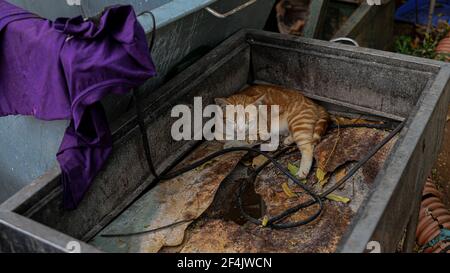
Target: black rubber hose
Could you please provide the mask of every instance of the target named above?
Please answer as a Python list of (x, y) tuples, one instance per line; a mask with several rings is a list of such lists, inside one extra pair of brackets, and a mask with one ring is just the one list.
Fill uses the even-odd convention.
[[(369, 151), (369, 153), (363, 158), (340, 180), (332, 187), (319, 195), (319, 199), (323, 200), (330, 194), (343, 185), (351, 176), (368, 161), (385, 145), (396, 135), (399, 133), (404, 126), (404, 122), (402, 122), (386, 137), (382, 141)], [(317, 213), (307, 219), (303, 221), (291, 223), (275, 224), (278, 222), (286, 218), (300, 210), (311, 206), (316, 203), (315, 199), (307, 201), (289, 209), (278, 215), (269, 219), (266, 225), (276, 229), (282, 229), (295, 227), (303, 225), (312, 221), (320, 215)], [(261, 225), (262, 221), (258, 219), (252, 217), (245, 212), (242, 205), (242, 201), (240, 196), (238, 196), (238, 204), (242, 214), (249, 221), (255, 224)], [(263, 166), (259, 167), (256, 171), (255, 180), (257, 175), (262, 169), (269, 164), (263, 164)], [(241, 185), (241, 188), (239, 194), (242, 194), (244, 185)], [(323, 204), (319, 203), (321, 210)]]
[[(317, 194), (311, 189), (300, 181), (278, 162), (275, 158), (282, 155), (291, 148), (284, 149), (272, 156), (255, 148), (249, 147), (237, 147), (229, 148), (213, 153), (202, 159), (171, 173), (166, 174), (170, 169), (164, 170), (161, 175), (157, 175), (151, 160), (149, 162), (152, 166), (152, 172), (158, 181), (167, 180), (177, 177), (202, 165), (219, 156), (232, 152), (244, 151), (251, 152), (262, 155), (268, 159), (263, 165), (257, 168), (249, 178), (250, 183), (254, 183), (258, 174), (266, 167), (270, 164), (272, 164), (285, 175), (304, 190), (312, 199), (288, 209), (282, 213), (267, 220), (267, 223), (264, 223), (260, 220), (252, 217), (245, 212), (242, 205), (242, 195), (246, 185), (241, 185), (238, 195), (238, 202), (239, 208), (244, 218), (253, 223), (259, 225), (264, 225), (276, 229), (280, 229), (291, 228), (307, 224), (318, 218), (323, 210), (323, 201), (329, 194), (333, 192), (346, 182), (349, 178), (387, 143), (405, 126), (403, 121), (385, 138), (377, 145), (347, 173), (347, 175), (329, 189), (321, 194)], [(276, 223), (303, 209), (316, 204), (320, 206), (313, 215), (302, 221), (289, 223)], [(150, 233), (174, 226), (186, 222), (192, 221), (195, 219), (189, 219), (174, 223), (170, 225), (150, 230), (136, 232), (132, 233), (116, 234), (104, 234), (99, 236), (106, 237), (119, 237), (139, 235), (143, 234)], [(336, 126), (335, 128), (363, 127), (368, 128), (385, 129), (392, 128), (384, 124), (352, 124), (348, 125)], [(333, 126), (329, 126), (329, 129), (333, 129)]]

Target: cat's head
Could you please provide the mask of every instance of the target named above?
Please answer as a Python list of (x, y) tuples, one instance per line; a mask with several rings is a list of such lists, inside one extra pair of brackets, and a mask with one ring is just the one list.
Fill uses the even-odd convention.
[(247, 136), (251, 128), (254, 128), (254, 126), (258, 126), (258, 117), (257, 113), (253, 115), (246, 111), (245, 114), (245, 122), (238, 122), (237, 113), (232, 113), (235, 115), (227, 115), (226, 109), (228, 105), (237, 106), (242, 106), (244, 110), (246, 107), (251, 105), (258, 109), (258, 106), (263, 105), (265, 100), (265, 95), (254, 96), (250, 96), (243, 94), (237, 94), (227, 98), (215, 98), (215, 104), (222, 108), (224, 125), (225, 126), (228, 124), (235, 124), (234, 128), (236, 133), (238, 131), (245, 132)]

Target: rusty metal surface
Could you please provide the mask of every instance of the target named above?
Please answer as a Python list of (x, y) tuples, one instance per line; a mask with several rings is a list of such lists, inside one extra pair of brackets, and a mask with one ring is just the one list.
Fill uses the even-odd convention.
[[(337, 190), (336, 194), (350, 198), (351, 202), (347, 204), (327, 200), (324, 204), (324, 210), (320, 218), (307, 225), (285, 230), (276, 230), (254, 225), (238, 217), (239, 211), (235, 208), (230, 218), (230, 210), (233, 210), (232, 206), (220, 206), (224, 200), (232, 200), (236, 208), (236, 191), (240, 183), (245, 183), (239, 180), (228, 182), (229, 186), (220, 188), (215, 201), (210, 209), (197, 221), (192, 224), (187, 231), (186, 239), (180, 246), (173, 248), (164, 248), (162, 252), (221, 252), (228, 253), (261, 252), (324, 253), (335, 252), (338, 244), (352, 219), (370, 190), (373, 180), (371, 176), (366, 175), (366, 170), (362, 169), (352, 176), (343, 187)], [(289, 208), (309, 200), (310, 197), (288, 180), (280, 171), (269, 165), (261, 173), (255, 182), (254, 188), (249, 190), (243, 197), (245, 210), (261, 219), (264, 216), (274, 216)], [(341, 159), (350, 156), (349, 160), (343, 160), (338, 166), (345, 165), (344, 168), (351, 168), (353, 163), (345, 164), (349, 161), (359, 160), (356, 156), (366, 154), (372, 146), (377, 144), (387, 133), (381, 130), (359, 128), (357, 129), (343, 129), (339, 137), (342, 144), (334, 151)], [(371, 161), (370, 168), (371, 172), (377, 173), (383, 166), (384, 161), (392, 148), (393, 142), (377, 154)], [(333, 144), (338, 134), (335, 129), (319, 144), (320, 152), (330, 154), (333, 149)], [(304, 220), (315, 212), (317, 205), (298, 212), (287, 218), (282, 222), (291, 222)], [(292, 154), (280, 158), (280, 162), (285, 166), (289, 164), (299, 165), (301, 154), (295, 150)], [(318, 192), (325, 190), (317, 181), (315, 175), (316, 165), (308, 178), (308, 185)], [(282, 188), (282, 184), (288, 182), (290, 188), (297, 196), (289, 197)], [(336, 174), (330, 176), (328, 186), (332, 185), (339, 179)], [(261, 201), (254, 200), (256, 194)], [(226, 193), (221, 196), (221, 191)]]
[[(195, 169), (173, 179), (162, 182), (142, 197), (101, 232), (90, 243), (107, 252), (141, 252), (152, 253), (157, 252), (164, 246), (175, 246), (182, 243), (185, 230), (191, 222), (187, 222), (156, 232), (133, 236), (113, 238), (106, 238), (100, 235), (105, 234), (129, 233), (155, 229), (176, 223), (181, 221), (194, 219), (200, 216), (210, 205), (220, 184), (233, 169), (245, 153), (237, 152), (223, 155)], [(179, 167), (197, 161), (214, 152), (221, 150), (223, 145), (217, 142), (205, 142), (183, 161)]]
[[(380, 142), (389, 134), (387, 131), (365, 128), (346, 128), (338, 131), (337, 129), (333, 130), (333, 133), (326, 136), (316, 148), (315, 151), (315, 158), (322, 169), (327, 172), (333, 172), (339, 167), (348, 162), (358, 161), (364, 157), (370, 149)], [(362, 168), (362, 170), (367, 182), (372, 182), (375, 178), (396, 141), (398, 138), (394, 138), (369, 160)]]
[[(281, 253), (292, 252), (332, 252), (338, 241), (336, 234), (343, 233), (342, 224), (348, 224), (349, 220), (348, 215), (342, 214), (339, 218), (341, 225), (334, 227), (332, 226), (337, 223), (329, 220), (328, 214), (337, 213), (341, 213), (342, 211), (327, 207), (324, 217), (325, 219), (304, 227), (285, 230), (272, 230), (256, 226), (252, 224), (241, 226), (231, 221), (227, 221), (219, 219), (211, 219), (203, 222), (199, 222), (187, 237), (186, 241), (179, 251), (183, 253), (213, 252), (232, 253), (244, 253), (248, 252), (252, 253), (263, 252)], [(326, 225), (329, 232), (317, 232), (317, 229), (325, 229)]]

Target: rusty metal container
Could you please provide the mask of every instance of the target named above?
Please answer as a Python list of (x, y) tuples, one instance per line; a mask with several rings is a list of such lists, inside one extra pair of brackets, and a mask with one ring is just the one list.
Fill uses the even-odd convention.
[[(339, 252), (365, 252), (370, 241), (379, 242), (382, 252), (393, 252), (402, 241), (409, 251), (414, 240), (422, 187), (440, 148), (450, 93), (450, 68), (446, 63), (386, 52), (254, 30), (245, 30), (234, 35), (186, 70), (158, 89), (144, 102), (147, 128), (152, 143), (153, 155), (159, 170), (171, 164), (176, 157), (193, 146), (194, 142), (174, 142), (169, 134), (173, 120), (170, 116), (171, 108), (177, 104), (191, 104), (194, 96), (202, 96), (205, 104), (212, 103), (215, 97), (230, 95), (250, 83), (270, 83), (301, 90), (309, 97), (354, 111), (366, 113), (397, 121), (407, 121), (397, 141), (386, 162), (374, 181), (374, 188), (364, 201), (340, 242)], [(99, 175), (78, 209), (73, 211), (63, 211), (59, 169), (51, 169), (0, 206), (0, 252), (69, 252), (74, 241), (79, 243), (81, 252), (99, 251), (87, 243), (126, 208), (153, 180), (145, 161), (142, 143), (135, 116), (132, 110), (113, 123), (115, 145), (113, 154), (106, 169)]]

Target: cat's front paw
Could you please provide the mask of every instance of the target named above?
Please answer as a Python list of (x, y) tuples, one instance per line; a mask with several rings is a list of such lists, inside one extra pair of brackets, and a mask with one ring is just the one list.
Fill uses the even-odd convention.
[(302, 180), (306, 179), (309, 173), (309, 172), (310, 171), (306, 170), (299, 169), (299, 170), (296, 175), (297, 175), (297, 178), (298, 176), (300, 180)]

